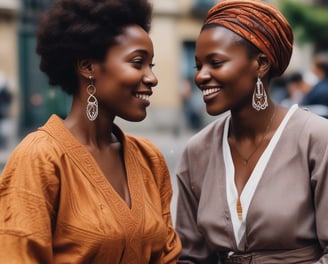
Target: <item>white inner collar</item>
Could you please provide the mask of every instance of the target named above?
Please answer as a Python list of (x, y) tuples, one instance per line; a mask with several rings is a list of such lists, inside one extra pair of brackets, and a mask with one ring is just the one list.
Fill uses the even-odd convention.
[(265, 150), (258, 161), (255, 167), (240, 196), (240, 200), (242, 208), (242, 220), (239, 220), (236, 208), (238, 196), (238, 194), (234, 179), (235, 171), (231, 153), (230, 147), (228, 143), (228, 135), (230, 120), (230, 116), (226, 119), (224, 127), (223, 140), (222, 144), (223, 146), (223, 156), (225, 165), (226, 179), (226, 187), (227, 199), (232, 221), (234, 232), (236, 242), (238, 246), (245, 232), (246, 221), (246, 217), (248, 212), (249, 206), (252, 199), (257, 186), (263, 174), (264, 170), (268, 163), (272, 153), (277, 144), (284, 129), (288, 121), (292, 115), (298, 107), (295, 103), (289, 110), (273, 136)]

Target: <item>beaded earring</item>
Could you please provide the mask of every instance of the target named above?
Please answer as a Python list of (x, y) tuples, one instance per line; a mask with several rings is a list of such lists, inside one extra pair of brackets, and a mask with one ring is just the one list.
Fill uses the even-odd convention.
[(90, 121), (94, 121), (97, 118), (98, 114), (98, 102), (96, 97), (94, 96), (96, 92), (96, 88), (94, 84), (94, 81), (92, 76), (89, 76), (90, 83), (89, 84), (87, 87), (87, 92), (89, 96), (87, 100), (87, 104), (86, 111), (87, 116)]

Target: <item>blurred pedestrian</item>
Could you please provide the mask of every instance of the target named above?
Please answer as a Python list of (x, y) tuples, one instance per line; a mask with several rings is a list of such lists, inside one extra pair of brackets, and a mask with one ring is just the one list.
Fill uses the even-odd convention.
[(312, 88), (306, 95), (303, 99), (301, 103), (303, 105), (323, 105), (328, 106), (328, 52), (321, 52), (316, 54), (313, 58), (312, 69), (313, 73), (317, 76), (319, 81)]
[(11, 155), (3, 171), (0, 181), (0, 263), (109, 263), (175, 263), (181, 248), (180, 241), (173, 228), (170, 211), (170, 204), (172, 193), (169, 172), (161, 152), (148, 140), (125, 134), (114, 122), (116, 116), (132, 122), (142, 121), (145, 117), (153, 87), (157, 86), (157, 79), (153, 72), (153, 45), (148, 33), (150, 28), (151, 6), (146, 0), (97, 1), (93, 0), (57, 0), (49, 11), (44, 14), (39, 25), (37, 37), (37, 51), (41, 58), (41, 70), (47, 74), (51, 84), (60, 86), (65, 92), (73, 96), (71, 110), (64, 121), (56, 115), (51, 116), (45, 125), (25, 137)]
[(198, 92), (193, 90), (193, 85), (191, 80), (187, 79), (182, 83), (180, 93), (182, 100), (183, 108), (186, 120), (187, 126), (190, 129), (195, 131), (199, 131), (204, 126), (204, 122), (201, 109), (202, 111), (203, 104), (199, 96)]
[(276, 78), (275, 78), (271, 81), (270, 88), (270, 96), (273, 102), (279, 104), (288, 97), (288, 92), (286, 88), (286, 77), (284, 76), (280, 76)]
[(0, 148), (2, 148), (6, 147), (6, 141), (7, 143), (6, 136), (4, 130), (4, 119), (8, 118), (9, 116), (11, 103), (12, 101), (12, 95), (10, 91), (9, 90), (8, 83), (3, 73), (0, 73)]
[(5, 74), (0, 73), (0, 120), (8, 117), (9, 116), (9, 112), (12, 99), (12, 96), (10, 91), (9, 90), (8, 83), (4, 75)]
[(286, 89), (288, 93), (288, 97), (283, 100), (282, 100), (281, 104), (284, 106), (289, 107), (295, 104), (300, 104), (304, 97), (310, 90), (312, 88), (311, 84), (307, 83), (304, 78), (302, 73), (297, 71), (296, 71), (289, 74), (285, 77), (286, 81), (286, 85), (285, 89)]
[(292, 54), (293, 36), (291, 27), (280, 11), (263, 1), (251, 0), (226, 0), (218, 2), (209, 12), (196, 42), (195, 57), (197, 69), (195, 76), (195, 82), (202, 93), (207, 112), (211, 115), (227, 114), (220, 117), (194, 136), (188, 143), (177, 168), (177, 176), (179, 189), (176, 227), (182, 242), (183, 250), (178, 263), (237, 263), (241, 264), (252, 263), (288, 264), (301, 263), (328, 263), (328, 230), (327, 226), (328, 210), (328, 120), (302, 109), (295, 105), (288, 109), (273, 102), (269, 94), (270, 80), (283, 74), (289, 63)]

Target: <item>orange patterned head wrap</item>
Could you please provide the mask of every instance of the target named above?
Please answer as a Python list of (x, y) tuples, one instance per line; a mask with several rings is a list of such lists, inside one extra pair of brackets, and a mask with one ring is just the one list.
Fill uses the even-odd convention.
[(286, 69), (289, 63), (292, 54), (293, 42), (293, 32), (288, 22), (279, 10), (260, 0), (223, 0), (210, 9), (205, 20), (204, 25), (211, 24), (217, 24), (225, 27), (234, 32), (254, 45), (265, 54), (267, 55), (272, 67), (272, 77), (280, 76)]

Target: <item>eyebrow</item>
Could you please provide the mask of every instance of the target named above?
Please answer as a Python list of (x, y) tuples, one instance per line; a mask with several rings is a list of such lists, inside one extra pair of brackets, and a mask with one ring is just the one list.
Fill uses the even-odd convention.
[(140, 53), (147, 56), (148, 55), (150, 55), (148, 51), (143, 49), (136, 49), (135, 51), (134, 49), (132, 53)]
[[(205, 56), (207, 57), (205, 57), (207, 60), (210, 59), (215, 56), (219, 55), (220, 56), (225, 56), (221, 53), (211, 53)], [(195, 60), (199, 59), (197, 58), (199, 57), (195, 56)]]

